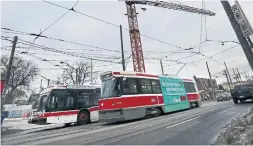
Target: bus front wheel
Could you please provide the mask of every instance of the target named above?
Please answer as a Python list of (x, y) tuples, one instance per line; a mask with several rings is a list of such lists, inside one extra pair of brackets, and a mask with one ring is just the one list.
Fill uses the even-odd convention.
[(90, 122), (90, 114), (86, 111), (80, 111), (78, 115), (77, 122), (78, 125), (82, 125), (86, 124)]

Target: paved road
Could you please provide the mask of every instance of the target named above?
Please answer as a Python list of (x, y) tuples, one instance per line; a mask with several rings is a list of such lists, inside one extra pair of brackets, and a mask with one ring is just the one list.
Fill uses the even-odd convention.
[(23, 144), (27, 145), (31, 144), (64, 145), (76, 145), (87, 144), (102, 145), (106, 144), (115, 145), (115, 144), (120, 145), (134, 144), (139, 145), (145, 144), (150, 145), (159, 145), (182, 144), (192, 145), (203, 144), (201, 145), (209, 144), (228, 122), (233, 118), (253, 105), (252, 103), (234, 105), (231, 100), (227, 102), (216, 102), (204, 104), (203, 107), (167, 115), (155, 118), (148, 119), (112, 125), (101, 125), (100, 123), (96, 123), (89, 125), (68, 127), (66, 128), (55, 129), (30, 133), (17, 134), (12, 136), (6, 136), (2, 137), (2, 144)]

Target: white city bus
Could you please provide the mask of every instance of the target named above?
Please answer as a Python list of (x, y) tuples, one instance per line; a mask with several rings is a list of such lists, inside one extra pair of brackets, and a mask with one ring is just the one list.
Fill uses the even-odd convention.
[(100, 95), (100, 86), (96, 85), (69, 85), (65, 86), (61, 85), (55, 86), (50, 86), (42, 91), (37, 101), (33, 104), (32, 111), (30, 118), (28, 123), (33, 124), (44, 124), (63, 123), (67, 125), (72, 123), (76, 123), (80, 125), (89, 123), (94, 121), (98, 121), (98, 102)]

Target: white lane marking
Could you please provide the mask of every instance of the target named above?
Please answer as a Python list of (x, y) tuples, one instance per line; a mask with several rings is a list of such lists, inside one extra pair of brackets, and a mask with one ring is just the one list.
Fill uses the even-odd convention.
[(196, 119), (200, 117), (201, 116), (197, 116), (197, 117), (192, 118), (185, 121), (180, 122), (176, 124), (166, 127), (168, 129), (176, 126), (182, 124)]

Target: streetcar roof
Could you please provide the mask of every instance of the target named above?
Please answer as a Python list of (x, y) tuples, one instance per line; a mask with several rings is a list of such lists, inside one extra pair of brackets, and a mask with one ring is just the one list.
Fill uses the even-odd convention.
[[(136, 72), (122, 71), (118, 72), (108, 71), (103, 73), (102, 72), (101, 77), (104, 76), (108, 75), (111, 76), (136, 76), (146, 78), (144, 77), (151, 78), (160, 78), (158, 77), (163, 75), (157, 75), (146, 73)], [(192, 79), (188, 79), (182, 78), (176, 75), (170, 74), (166, 74), (162, 76), (166, 76), (175, 78), (179, 78), (186, 82), (194, 82)]]

